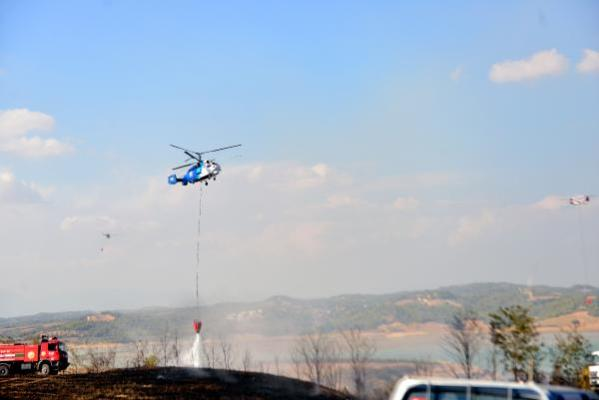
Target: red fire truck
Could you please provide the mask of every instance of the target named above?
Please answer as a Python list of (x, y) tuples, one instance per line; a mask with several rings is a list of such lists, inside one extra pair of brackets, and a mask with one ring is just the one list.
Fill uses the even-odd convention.
[(55, 337), (49, 338), (45, 335), (42, 335), (39, 344), (24, 344), (20, 343), (10, 344), (0, 344), (0, 377), (7, 376), (12, 373), (33, 372), (38, 372), (43, 375), (56, 374), (60, 371), (66, 369), (69, 365), (67, 352), (65, 344)]

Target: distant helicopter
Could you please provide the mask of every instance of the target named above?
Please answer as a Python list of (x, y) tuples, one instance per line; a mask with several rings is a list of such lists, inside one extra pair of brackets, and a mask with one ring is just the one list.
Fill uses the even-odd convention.
[(581, 205), (585, 205), (590, 203), (591, 197), (590, 195), (575, 195), (577, 196), (570, 197), (568, 200), (570, 205), (578, 206)]
[[(111, 239), (112, 235), (111, 233), (102, 233), (102, 236), (106, 238), (104, 239)], [(104, 246), (99, 249), (101, 250), (99, 251), (104, 252), (105, 248)]]
[(216, 176), (220, 173), (221, 169), (220, 165), (213, 160), (203, 160), (201, 155), (224, 150), (241, 146), (241, 144), (233, 145), (202, 152), (197, 152), (171, 144), (170, 146), (182, 150), (189, 158), (185, 161), (194, 160), (193, 162), (189, 163), (173, 168), (175, 170), (191, 166), (183, 176), (179, 177), (175, 174), (170, 175), (168, 178), (168, 183), (174, 185), (181, 182), (184, 187), (188, 184), (193, 184), (199, 182), (204, 182), (207, 186), (210, 179), (216, 179)]

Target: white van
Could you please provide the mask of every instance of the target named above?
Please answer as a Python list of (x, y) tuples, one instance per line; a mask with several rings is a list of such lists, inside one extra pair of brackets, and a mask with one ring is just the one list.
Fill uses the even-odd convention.
[(476, 380), (432, 378), (412, 378), (406, 377), (398, 381), (389, 400), (599, 400), (599, 396), (593, 392), (567, 387), (533, 384), (535, 383), (522, 383)]

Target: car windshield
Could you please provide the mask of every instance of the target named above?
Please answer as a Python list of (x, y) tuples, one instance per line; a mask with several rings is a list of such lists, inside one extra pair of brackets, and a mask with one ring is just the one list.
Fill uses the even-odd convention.
[(550, 390), (548, 393), (550, 400), (599, 400), (599, 396), (593, 392), (569, 390)]

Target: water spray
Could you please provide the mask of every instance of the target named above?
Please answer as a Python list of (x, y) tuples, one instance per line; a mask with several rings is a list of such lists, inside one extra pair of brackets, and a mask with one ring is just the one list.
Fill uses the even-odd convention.
[(202, 358), (201, 360), (202, 352), (202, 344), (200, 332), (202, 327), (202, 321), (193, 320), (193, 327), (196, 334), (192, 349), (192, 354), (193, 366), (196, 368), (202, 368)]

